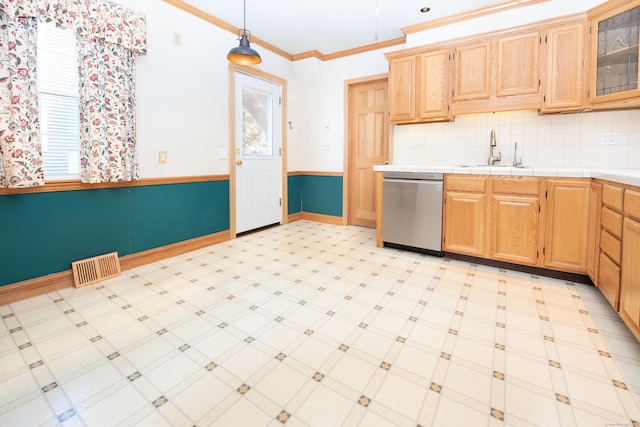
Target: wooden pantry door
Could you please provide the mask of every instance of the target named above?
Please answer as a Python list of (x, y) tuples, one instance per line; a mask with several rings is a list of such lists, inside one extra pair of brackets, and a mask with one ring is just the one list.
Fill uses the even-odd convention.
[(373, 166), (383, 164), (389, 159), (388, 90), (388, 80), (385, 75), (383, 79), (379, 77), (374, 80), (358, 82), (349, 85), (348, 154), (348, 214), (349, 224), (371, 227), (376, 227), (376, 202), (375, 175), (373, 171)]

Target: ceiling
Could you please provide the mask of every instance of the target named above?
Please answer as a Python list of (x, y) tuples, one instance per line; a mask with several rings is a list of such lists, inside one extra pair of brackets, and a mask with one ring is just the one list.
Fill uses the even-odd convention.
[[(331, 54), (399, 38), (404, 36), (402, 28), (499, 4), (504, 4), (506, 0), (292, 0), (246, 0), (246, 28), (253, 36), (270, 44), (291, 55), (296, 55), (312, 51), (319, 51), (323, 55)], [(184, 0), (184, 2), (237, 28), (243, 28), (243, 0)], [(432, 10), (427, 13), (421, 13), (420, 9), (426, 6)]]

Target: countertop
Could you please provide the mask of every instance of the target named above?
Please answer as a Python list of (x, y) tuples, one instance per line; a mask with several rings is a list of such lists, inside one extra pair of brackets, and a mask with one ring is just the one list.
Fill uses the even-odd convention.
[(571, 168), (545, 167), (519, 167), (479, 165), (475, 166), (412, 165), (377, 165), (373, 167), (374, 171), (415, 172), (457, 174), (466, 174), (520, 176), (558, 177), (589, 178), (596, 178), (634, 186), (640, 186), (640, 169), (625, 169)]

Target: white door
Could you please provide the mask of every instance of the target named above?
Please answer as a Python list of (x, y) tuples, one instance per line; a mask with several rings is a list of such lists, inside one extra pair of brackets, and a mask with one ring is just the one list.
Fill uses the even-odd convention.
[(236, 146), (235, 157), (236, 179), (236, 234), (242, 232), (282, 222), (281, 198), (282, 194), (282, 164), (281, 154), (282, 140), (281, 117), (281, 86), (243, 73), (235, 72), (235, 100)]

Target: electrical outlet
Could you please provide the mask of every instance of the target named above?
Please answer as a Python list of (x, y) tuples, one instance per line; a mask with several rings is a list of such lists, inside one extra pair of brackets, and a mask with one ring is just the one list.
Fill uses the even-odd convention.
[(167, 163), (167, 151), (159, 151), (158, 162), (161, 163)]
[(330, 133), (330, 125), (329, 123), (325, 123), (324, 126), (324, 132), (328, 133), (329, 131)]
[(615, 132), (602, 132), (604, 133), (600, 133), (600, 143), (603, 145), (616, 145), (617, 143), (617, 133)]
[(177, 32), (173, 32), (173, 35), (172, 40), (174, 45), (180, 47), (182, 44), (182, 38), (181, 33)]

